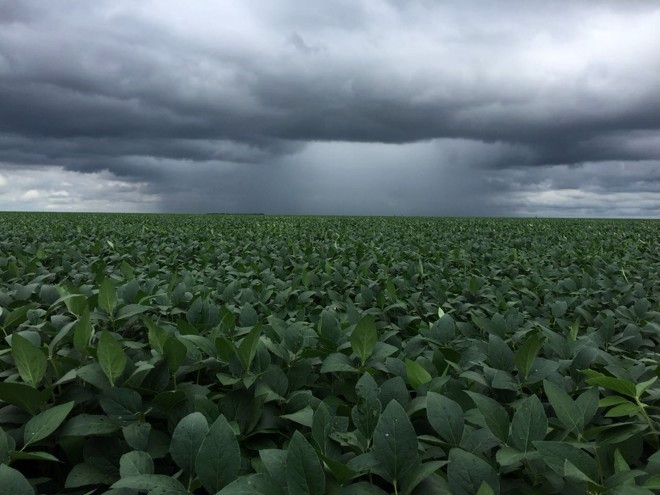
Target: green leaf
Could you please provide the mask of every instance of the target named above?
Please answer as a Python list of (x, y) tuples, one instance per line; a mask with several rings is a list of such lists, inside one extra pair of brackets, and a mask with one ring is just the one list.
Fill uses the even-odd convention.
[(325, 494), (325, 477), (324, 472), (317, 455), (313, 448), (299, 431), (295, 431), (287, 449), (285, 466), (288, 489), (290, 495)]
[(68, 474), (65, 483), (65, 488), (76, 488), (84, 486), (101, 484), (108, 485), (112, 484), (115, 478), (114, 478), (102, 469), (93, 464), (83, 462), (74, 466)]
[(200, 446), (196, 459), (195, 464), (198, 477), (204, 487), (211, 493), (215, 493), (231, 482), (235, 480), (239, 472), (241, 461), (239, 445), (237, 441), (233, 430), (224, 415), (220, 415), (211, 426)]
[(433, 325), (431, 329), (431, 334), (434, 338), (443, 343), (451, 342), (456, 337), (456, 325), (451, 315), (445, 314), (440, 315), (440, 307), (438, 313), (440, 318)]
[(115, 489), (125, 488), (142, 491), (165, 490), (185, 492), (185, 488), (179, 481), (172, 477), (160, 474), (140, 474), (142, 475), (124, 477), (110, 486)]
[(313, 424), (313, 420), (314, 410), (309, 406), (307, 406), (302, 409), (293, 413), (280, 415), (280, 418), (295, 422), (301, 425), (311, 428)]
[(127, 426), (138, 421), (139, 416), (142, 412), (142, 398), (140, 394), (133, 389), (123, 388), (111, 388), (104, 391), (97, 397), (100, 405), (104, 412), (114, 421), (123, 426)]
[(488, 355), (488, 361), (493, 368), (504, 371), (509, 372), (513, 371), (515, 365), (514, 354), (506, 342), (501, 338), (494, 334), (489, 334)]
[(660, 490), (660, 474), (656, 474), (647, 479), (644, 483), (644, 487), (645, 487), (652, 490)]
[(13, 451), (10, 455), (12, 461), (17, 460), (35, 460), (40, 461), (61, 462), (58, 458), (49, 453), (45, 452), (33, 451), (29, 452), (17, 451)]
[(329, 434), (333, 431), (332, 416), (328, 407), (325, 403), (321, 402), (315, 411), (312, 422), (312, 437), (322, 454), (326, 454)]
[(352, 350), (359, 358), (362, 364), (363, 364), (372, 353), (377, 340), (377, 332), (375, 322), (371, 316), (365, 316), (359, 321), (351, 334), (350, 341)]
[(495, 494), (499, 494), (500, 490), (499, 480), (495, 471), (490, 465), (480, 458), (473, 454), (458, 448), (452, 448), (449, 453), (449, 463), (447, 469), (448, 481), (452, 495), (473, 495), (479, 491), (483, 482), (488, 484)]
[(31, 386), (26, 384), (13, 382), (0, 382), (0, 400), (19, 407), (33, 415), (38, 413), (40, 405), (44, 402), (46, 395), (43, 391), (37, 390)]
[(121, 477), (124, 478), (132, 476), (151, 475), (154, 471), (154, 464), (150, 455), (146, 452), (134, 450), (121, 456), (119, 469)]
[[(365, 372), (358, 381), (355, 387), (355, 391), (358, 398), (357, 403), (351, 410), (351, 417), (355, 425), (358, 429), (367, 439), (371, 439), (382, 410), (382, 405), (378, 398), (379, 388), (373, 377), (370, 373)], [(320, 436), (316, 434), (315, 438)]]
[(246, 337), (244, 337), (237, 350), (237, 354), (245, 371), (248, 371), (256, 353), (260, 338), (261, 333), (261, 329), (260, 325), (253, 327)]
[(402, 495), (410, 495), (417, 486), (434, 473), (447, 464), (447, 461), (431, 461), (419, 465), (416, 469), (410, 472), (409, 475), (404, 478), (401, 483), (402, 490), (401, 491)]
[(17, 327), (21, 324), (27, 320), (27, 313), (36, 306), (32, 304), (26, 304), (10, 312), (5, 318), (3, 325), (4, 329), (6, 330), (10, 329), (15, 326)]
[(122, 428), (123, 436), (128, 445), (135, 450), (147, 450), (149, 442), (149, 438), (151, 431), (151, 425), (148, 423), (142, 423), (134, 422)]
[(118, 321), (127, 320), (133, 317), (144, 313), (150, 310), (152, 307), (138, 304), (129, 304), (119, 308), (116, 315), (116, 320)]
[(409, 384), (416, 390), (423, 384), (430, 382), (432, 380), (432, 376), (421, 365), (414, 361), (410, 359), (406, 358), (405, 361), (406, 373)]
[(397, 401), (391, 400), (381, 415), (373, 435), (374, 454), (392, 482), (400, 481), (418, 466), (420, 462), (418, 451), (418, 443), (415, 431), (403, 407)]
[(629, 399), (619, 395), (611, 395), (605, 397), (598, 402), (598, 407), (608, 407), (621, 404), (632, 403)]
[(496, 437), (503, 442), (507, 442), (509, 435), (509, 416), (505, 409), (496, 401), (489, 397), (470, 391), (465, 391), (472, 399), (480, 412), (484, 417), (487, 426)]
[(6, 434), (4, 430), (0, 426), (0, 463), (8, 463), (9, 457), (9, 453), (15, 449), (15, 440), (10, 436)]
[(172, 458), (183, 471), (189, 473), (193, 472), (196, 457), (204, 439), (210, 430), (205, 416), (199, 412), (194, 412), (181, 419), (174, 430), (170, 447), (170, 451)]
[(112, 316), (117, 305), (117, 300), (116, 289), (109, 278), (104, 278), (100, 286), (98, 296), (98, 303), (99, 307), (105, 311), (108, 315)]
[(94, 362), (76, 369), (76, 375), (85, 382), (86, 382), (102, 390), (111, 389), (112, 385), (98, 362)]
[(12, 355), (21, 378), (32, 387), (37, 388), (44, 376), (47, 370), (47, 359), (45, 354), (28, 340), (19, 334), (14, 332), (11, 339), (12, 349)]
[(264, 474), (250, 474), (252, 475), (243, 476), (234, 481), (218, 492), (216, 495), (283, 495), (284, 492), (276, 485), (270, 477)]
[(6, 494), (17, 495), (35, 495), (34, 489), (21, 472), (4, 464), (0, 464), (0, 485)]
[(74, 326), (73, 344), (75, 349), (82, 353), (86, 353), (92, 336), (92, 327), (90, 321), (90, 316), (89, 311), (86, 306)]
[(524, 343), (519, 347), (515, 354), (515, 363), (518, 370), (524, 378), (527, 378), (530, 369), (542, 346), (544, 341), (542, 336), (537, 333), (526, 339)]
[(457, 446), (460, 444), (463, 433), (464, 425), (464, 416), (463, 411), (460, 405), (454, 401), (440, 394), (433, 392), (427, 392), (427, 417), (434, 430), (439, 434), (442, 439), (451, 444)]
[(352, 364), (349, 357), (343, 354), (339, 353), (332, 353), (326, 357), (321, 367), (320, 371), (321, 373), (338, 372), (354, 372), (358, 371)]
[(566, 301), (559, 300), (555, 301), (549, 305), (551, 309), (552, 316), (555, 318), (561, 318), (566, 312), (568, 308)]
[(239, 322), (240, 326), (245, 327), (252, 327), (258, 325), (258, 315), (254, 307), (250, 304), (246, 304), (242, 306), (239, 316)]
[(565, 476), (565, 461), (568, 461), (591, 480), (598, 480), (598, 468), (595, 460), (582, 450), (566, 442), (550, 441), (535, 441), (534, 445), (541, 455), (541, 459), (554, 471), (561, 476)]
[(379, 401), (377, 397), (370, 397), (368, 398), (359, 398), (357, 405), (352, 408), (351, 415), (353, 422), (357, 428), (367, 439), (371, 439), (376, 426), (379, 420), (382, 408), (381, 402)]
[(24, 431), (24, 445), (27, 446), (37, 442), (47, 437), (51, 434), (61, 425), (73, 408), (75, 403), (72, 401), (61, 405), (52, 407), (32, 418), (26, 423)]
[(636, 387), (636, 393), (637, 397), (641, 397), (644, 392), (651, 386), (655, 383), (658, 378), (659, 377), (655, 376), (650, 379), (646, 381), (636, 384), (635, 389)]
[(548, 425), (547, 418), (541, 402), (536, 395), (531, 395), (519, 404), (513, 417), (511, 425), (511, 444), (520, 450), (524, 452), (532, 450), (534, 441), (543, 440), (546, 434)]
[(583, 424), (587, 426), (598, 410), (598, 401), (599, 393), (597, 387), (591, 387), (577, 397), (575, 401), (583, 416)]
[(476, 495), (495, 495), (494, 491), (488, 483), (484, 481), (480, 486), (478, 491), (477, 491)]
[(624, 379), (606, 376), (596, 372), (588, 370), (583, 371), (583, 373), (590, 377), (586, 380), (588, 384), (602, 387), (622, 394), (635, 399), (637, 392), (635, 384)]
[(63, 301), (70, 313), (77, 317), (81, 316), (86, 308), (88, 308), (87, 298), (81, 294), (69, 294), (59, 299), (55, 304), (58, 302)]
[(627, 402), (616, 406), (607, 411), (604, 417), (614, 417), (631, 416), (640, 413), (640, 408), (635, 404)]
[(103, 331), (100, 335), (97, 347), (97, 356), (98, 362), (113, 387), (117, 379), (123, 372), (127, 362), (127, 358), (120, 343), (107, 331)]
[(630, 467), (622, 455), (619, 449), (617, 448), (614, 453), (614, 465), (615, 473), (625, 472), (626, 471), (630, 471)]
[(497, 451), (496, 456), (496, 460), (499, 465), (503, 467), (511, 466), (520, 462), (526, 459), (528, 454), (520, 451), (512, 447), (504, 446)]
[(373, 484), (365, 482), (358, 482), (360, 483), (350, 484), (341, 488), (337, 493), (337, 495), (388, 495), (387, 493), (377, 486)]
[(582, 431), (584, 424), (584, 420), (582, 412), (577, 405), (563, 389), (553, 383), (548, 381), (544, 381), (544, 390), (555, 413), (559, 419), (569, 432), (575, 430)]
[(344, 484), (351, 479), (356, 476), (357, 473), (341, 462), (327, 457), (321, 454), (320, 453), (320, 457), (323, 463), (325, 464), (339, 484)]
[(378, 399), (379, 388), (371, 373), (365, 372), (360, 378), (357, 382), (355, 386), (355, 391), (358, 398), (367, 399)]
[(61, 437), (68, 436), (80, 436), (84, 437), (88, 436), (107, 435), (117, 432), (120, 428), (119, 424), (104, 415), (99, 415), (81, 414), (72, 418), (64, 424), (59, 433)]
[(268, 472), (277, 485), (284, 487), (286, 486), (286, 460), (287, 452), (280, 449), (263, 449), (259, 451), (259, 459), (262, 461)]
[(183, 363), (185, 362), (187, 354), (187, 347), (175, 337), (172, 337), (165, 342), (164, 347), (164, 353), (170, 372), (176, 373)]
[(144, 318), (143, 321), (148, 329), (148, 341), (152, 348), (162, 355), (164, 354), (164, 348), (165, 344), (170, 337), (169, 332), (153, 322), (147, 318)]

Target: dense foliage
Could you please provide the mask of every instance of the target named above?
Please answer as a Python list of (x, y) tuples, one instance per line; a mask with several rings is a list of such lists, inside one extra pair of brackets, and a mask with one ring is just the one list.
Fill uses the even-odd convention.
[(660, 339), (660, 223), (653, 221), (465, 219), (39, 214), (0, 215), (0, 374), (0, 486), (14, 494), (52, 493), (133, 495), (232, 494), (519, 494), (648, 494), (660, 489), (658, 346)]

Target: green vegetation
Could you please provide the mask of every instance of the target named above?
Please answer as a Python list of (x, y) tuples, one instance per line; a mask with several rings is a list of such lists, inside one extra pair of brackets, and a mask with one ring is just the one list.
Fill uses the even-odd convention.
[(16, 495), (44, 493), (133, 495), (234, 494), (511, 494), (650, 494), (660, 489), (658, 346), (660, 342), (660, 224), (655, 221), (459, 219), (41, 214), (1, 214), (0, 266), (0, 486)]

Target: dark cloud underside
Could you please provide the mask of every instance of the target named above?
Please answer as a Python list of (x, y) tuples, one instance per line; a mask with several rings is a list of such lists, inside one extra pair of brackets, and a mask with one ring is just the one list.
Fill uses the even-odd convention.
[[(35, 208), (160, 210), (165, 211), (257, 211), (299, 213), (431, 214), (515, 214), (659, 216), (660, 212), (660, 6), (654, 2), (502, 2), (390, 2), (382, 0), (315, 2), (197, 2), (185, 8), (173, 1), (0, 2), (0, 208)], [(97, 185), (109, 195), (118, 194), (116, 184), (129, 184), (134, 198), (100, 203), (70, 193), (74, 182)], [(606, 201), (607, 193), (621, 201)]]

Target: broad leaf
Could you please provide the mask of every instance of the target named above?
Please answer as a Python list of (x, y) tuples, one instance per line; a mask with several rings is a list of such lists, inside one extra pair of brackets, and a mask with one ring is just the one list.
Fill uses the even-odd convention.
[(418, 389), (422, 385), (431, 381), (432, 377), (421, 365), (416, 362), (406, 358), (405, 363), (407, 377), (410, 384), (414, 389)]
[(289, 444), (286, 456), (286, 476), (289, 494), (294, 495), (321, 494), (325, 492), (325, 475), (315, 451), (300, 432), (295, 431)]
[(142, 475), (122, 477), (119, 481), (114, 483), (111, 487), (116, 489), (125, 488), (141, 491), (163, 490), (164, 492), (170, 491), (185, 492), (185, 488), (179, 481), (172, 477), (160, 474), (140, 474)]
[(454, 401), (440, 394), (430, 391), (427, 395), (427, 417), (431, 425), (441, 438), (452, 445), (457, 446), (460, 444), (463, 433), (464, 425), (464, 418), (463, 411), (460, 405)]
[(0, 486), (2, 489), (3, 493), (14, 495), (35, 495), (34, 489), (21, 472), (4, 464), (0, 464)]
[(87, 462), (83, 462), (75, 465), (68, 474), (65, 483), (65, 488), (76, 488), (91, 485), (101, 484), (108, 485), (112, 484), (116, 480), (112, 476), (102, 469), (95, 465)]
[(151, 321), (150, 319), (144, 317), (143, 321), (146, 325), (148, 329), (148, 341), (152, 348), (156, 350), (159, 354), (164, 354), (164, 347), (167, 341), (170, 337), (169, 332)]
[(533, 363), (543, 345), (543, 338), (540, 334), (535, 334), (527, 338), (515, 353), (515, 363), (518, 370), (521, 375), (526, 378)]
[(235, 480), (239, 472), (241, 461), (239, 446), (233, 430), (224, 415), (220, 415), (210, 427), (199, 448), (195, 463), (197, 475), (204, 487), (211, 493), (215, 493), (231, 482)]
[(415, 431), (404, 409), (398, 402), (393, 400), (385, 408), (375, 429), (373, 437), (374, 447), (374, 454), (392, 482), (400, 481), (419, 465), (418, 443)]
[(33, 415), (37, 414), (39, 410), (39, 406), (45, 401), (45, 392), (37, 390), (31, 386), (26, 384), (13, 382), (0, 382), (0, 400), (17, 406), (23, 409)]
[(185, 362), (187, 354), (187, 347), (175, 337), (173, 336), (165, 342), (163, 349), (164, 353), (170, 372), (174, 373), (177, 372), (181, 365)]
[(117, 379), (123, 372), (127, 362), (127, 358), (120, 343), (107, 331), (103, 331), (100, 335), (97, 347), (97, 356), (98, 362), (113, 387)]
[(362, 364), (372, 353), (377, 340), (377, 332), (375, 322), (371, 316), (365, 316), (359, 321), (351, 334), (350, 341), (352, 350), (359, 358)]
[(129, 304), (119, 308), (116, 315), (116, 320), (119, 321), (123, 320), (127, 320), (133, 317), (149, 311), (152, 307), (138, 304)]
[(84, 437), (88, 436), (107, 435), (117, 432), (120, 428), (119, 424), (108, 417), (104, 415), (100, 415), (80, 414), (75, 416), (65, 423), (59, 433), (60, 436), (79, 436)]
[(231, 483), (218, 492), (216, 495), (283, 495), (284, 492), (276, 485), (275, 485), (270, 477), (264, 474), (253, 474), (241, 477)]
[(177, 425), (172, 435), (170, 450), (172, 458), (183, 471), (189, 473), (193, 471), (195, 460), (204, 439), (210, 430), (206, 419), (202, 413), (194, 412), (184, 417)]
[(487, 426), (496, 437), (503, 442), (507, 442), (509, 435), (509, 416), (505, 409), (496, 401), (486, 396), (474, 392), (466, 391), (475, 403), (479, 411), (484, 417)]
[(500, 488), (499, 480), (495, 471), (490, 465), (480, 458), (470, 453), (458, 448), (453, 448), (449, 453), (449, 463), (447, 468), (448, 480), (452, 495), (473, 495), (479, 491), (483, 482), (486, 482), (495, 494), (500, 494)]
[(513, 417), (511, 424), (511, 444), (520, 450), (526, 452), (533, 449), (533, 441), (544, 440), (547, 430), (548, 424), (546, 415), (541, 402), (536, 395), (531, 395), (519, 404)]
[(124, 478), (132, 476), (149, 475), (154, 474), (154, 464), (150, 455), (146, 452), (134, 450), (123, 455), (120, 459), (120, 464), (119, 469), (121, 478)]
[(578, 406), (562, 388), (548, 381), (544, 381), (544, 389), (552, 407), (559, 419), (569, 431), (577, 430), (582, 431), (584, 424), (584, 419), (583, 414)]
[(98, 296), (98, 301), (99, 307), (105, 311), (108, 315), (112, 316), (117, 305), (117, 300), (116, 289), (109, 278), (104, 278), (100, 286)]
[(80, 316), (74, 326), (73, 344), (75, 349), (82, 353), (86, 353), (92, 337), (92, 326), (91, 326), (89, 310), (85, 308)]
[(55, 431), (64, 421), (75, 405), (72, 401), (65, 404), (52, 407), (32, 418), (26, 423), (24, 431), (24, 442), (25, 446), (35, 443), (47, 437)]
[(565, 472), (565, 461), (569, 461), (574, 466), (583, 473), (591, 480), (598, 480), (598, 469), (596, 461), (588, 454), (584, 451), (566, 442), (550, 441), (535, 441), (534, 445), (541, 455), (544, 462), (554, 471), (558, 474), (563, 476)]
[(19, 373), (22, 379), (36, 389), (47, 371), (47, 359), (45, 354), (28, 340), (19, 334), (15, 332), (12, 336), (12, 355)]
[(634, 398), (637, 396), (637, 390), (635, 384), (629, 381), (624, 379), (606, 376), (596, 372), (590, 371), (583, 372), (590, 377), (586, 380), (588, 384), (598, 386), (620, 393), (629, 397)]
[(257, 325), (244, 337), (237, 350), (237, 354), (245, 371), (248, 371), (256, 353), (260, 338), (261, 332), (261, 327)]
[(402, 495), (410, 495), (416, 487), (434, 473), (447, 464), (447, 461), (431, 461), (419, 465), (404, 478), (401, 483), (401, 491)]

